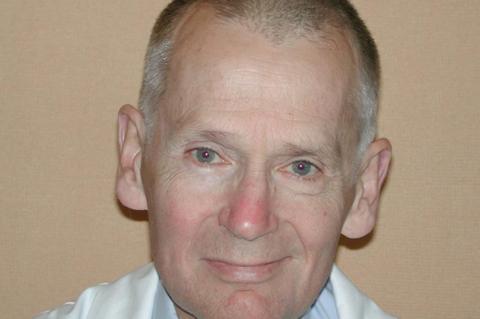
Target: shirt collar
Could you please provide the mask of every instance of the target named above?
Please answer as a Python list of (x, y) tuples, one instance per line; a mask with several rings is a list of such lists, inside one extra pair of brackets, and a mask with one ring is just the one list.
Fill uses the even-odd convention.
[(178, 319), (175, 309), (174, 304), (167, 293), (162, 284), (160, 280), (159, 283), (156, 294), (153, 308), (152, 319)]

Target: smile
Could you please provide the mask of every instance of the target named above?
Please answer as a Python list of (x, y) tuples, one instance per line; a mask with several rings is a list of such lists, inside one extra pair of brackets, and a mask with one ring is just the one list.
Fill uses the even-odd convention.
[(230, 283), (234, 283), (255, 284), (264, 282), (273, 277), (290, 258), (288, 256), (280, 259), (272, 261), (247, 264), (238, 263), (215, 259), (205, 259), (209, 269), (213, 274), (217, 276), (223, 281)]

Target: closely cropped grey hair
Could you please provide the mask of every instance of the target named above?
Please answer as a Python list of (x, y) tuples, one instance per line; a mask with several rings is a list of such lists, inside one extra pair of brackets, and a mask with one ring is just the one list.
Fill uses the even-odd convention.
[(243, 22), (247, 21), (253, 23), (255, 29), (274, 42), (279, 43), (286, 37), (313, 33), (323, 31), (330, 27), (347, 31), (355, 47), (358, 58), (358, 72), (359, 77), (354, 99), (355, 112), (358, 120), (358, 146), (357, 151), (360, 155), (375, 138), (379, 88), (380, 82), (380, 65), (376, 45), (367, 28), (355, 9), (347, 0), (173, 0), (161, 14), (154, 26), (150, 39), (145, 60), (144, 75), (140, 96), (139, 106), (145, 117), (147, 132), (147, 141), (155, 121), (156, 113), (160, 106), (159, 99), (164, 92), (175, 29), (184, 14), (193, 4), (206, 3), (214, 9), (219, 18)]

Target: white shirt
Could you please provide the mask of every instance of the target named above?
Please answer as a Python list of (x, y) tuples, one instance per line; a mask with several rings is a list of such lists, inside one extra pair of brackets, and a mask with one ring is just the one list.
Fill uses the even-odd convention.
[[(33, 319), (142, 319), (177, 319), (174, 305), (163, 288), (153, 264), (149, 264), (109, 284), (102, 284), (89, 288), (82, 293), (76, 302), (69, 302), (58, 308), (39, 315)], [(315, 303), (302, 319), (390, 319), (394, 318), (384, 312), (372, 301), (357, 289), (338, 268), (334, 266), (326, 286)]]

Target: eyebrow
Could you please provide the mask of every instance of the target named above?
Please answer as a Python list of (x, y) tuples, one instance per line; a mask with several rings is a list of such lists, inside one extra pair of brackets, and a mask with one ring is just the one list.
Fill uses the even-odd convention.
[(198, 131), (194, 129), (190, 129), (187, 131), (185, 131), (180, 134), (181, 138), (185, 139), (189, 142), (198, 139), (206, 141), (210, 141), (221, 145), (227, 148), (234, 149), (235, 147), (231, 140), (238, 140), (237, 134), (232, 133), (228, 132), (213, 130), (202, 130)]
[(229, 139), (236, 138), (236, 134), (227, 132), (220, 131), (204, 130), (203, 130), (195, 134), (199, 137), (210, 140), (217, 141), (225, 141)]

